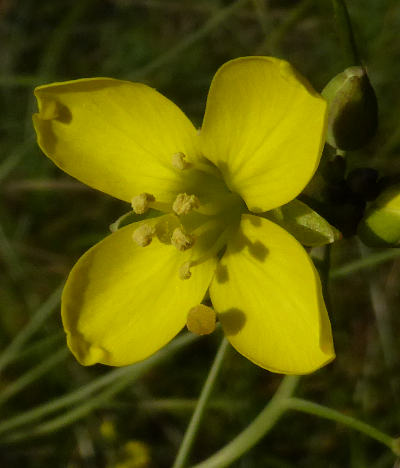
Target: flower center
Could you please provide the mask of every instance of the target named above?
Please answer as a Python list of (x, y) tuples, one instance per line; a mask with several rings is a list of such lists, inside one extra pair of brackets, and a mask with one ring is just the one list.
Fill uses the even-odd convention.
[(219, 254), (224, 247), (233, 231), (238, 228), (241, 213), (245, 211), (245, 204), (238, 195), (228, 190), (219, 171), (214, 165), (204, 158), (192, 162), (188, 162), (184, 153), (180, 152), (172, 155), (171, 160), (172, 167), (180, 173), (181, 189), (176, 195), (172, 203), (161, 202), (157, 200), (157, 194), (143, 193), (135, 195), (132, 200), (133, 211), (137, 214), (146, 214), (150, 208), (171, 215), (158, 220), (154, 218), (136, 228), (132, 238), (140, 247), (145, 247), (151, 243), (153, 237), (157, 237), (162, 242), (172, 246), (182, 253), (182, 264), (178, 273), (181, 279), (189, 279), (192, 275), (192, 268)]

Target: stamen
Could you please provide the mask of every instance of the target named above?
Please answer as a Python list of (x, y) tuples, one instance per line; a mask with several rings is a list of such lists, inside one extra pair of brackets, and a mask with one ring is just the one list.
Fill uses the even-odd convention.
[(172, 208), (174, 212), (178, 215), (185, 215), (194, 209), (199, 207), (200, 205), (198, 198), (194, 195), (188, 195), (185, 193), (180, 193), (176, 198), (173, 204)]
[(182, 264), (179, 270), (179, 275), (180, 279), (185, 280), (190, 279), (190, 278), (192, 274), (190, 270), (191, 264), (190, 260)]
[(175, 228), (172, 234), (171, 241), (172, 245), (176, 248), (181, 251), (184, 251), (192, 247), (195, 241), (195, 238), (191, 235), (184, 232), (183, 228), (179, 227), (178, 227), (176, 228)]
[(216, 313), (212, 308), (202, 304), (200, 304), (190, 309), (187, 318), (186, 325), (189, 331), (198, 335), (206, 335), (211, 333), (215, 330), (216, 320)]
[(152, 238), (156, 233), (155, 227), (149, 224), (143, 224), (134, 231), (132, 237), (133, 239), (139, 246), (144, 247), (148, 246), (152, 241)]
[(189, 163), (185, 160), (186, 156), (184, 153), (180, 152), (173, 154), (171, 162), (172, 162), (173, 167), (174, 167), (179, 170), (184, 170), (190, 167), (190, 163)]
[(137, 214), (143, 214), (148, 211), (150, 207), (150, 203), (154, 202), (156, 198), (152, 195), (147, 193), (140, 193), (142, 194), (136, 196), (132, 198), (131, 204), (134, 212)]

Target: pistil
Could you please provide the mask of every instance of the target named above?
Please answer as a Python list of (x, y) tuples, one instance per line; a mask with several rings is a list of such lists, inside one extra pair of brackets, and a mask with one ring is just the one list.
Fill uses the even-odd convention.
[(190, 167), (190, 163), (186, 161), (186, 156), (183, 152), (180, 152), (173, 154), (171, 161), (173, 167), (179, 170), (184, 170), (189, 168)]

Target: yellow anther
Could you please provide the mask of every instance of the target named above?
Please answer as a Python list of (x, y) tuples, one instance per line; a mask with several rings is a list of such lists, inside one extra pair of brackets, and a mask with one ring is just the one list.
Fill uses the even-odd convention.
[(187, 316), (186, 325), (189, 331), (198, 335), (204, 335), (211, 334), (215, 330), (216, 322), (216, 313), (212, 308), (202, 304), (201, 304), (191, 308)]
[(185, 160), (186, 156), (184, 153), (180, 152), (173, 154), (171, 161), (173, 167), (179, 170), (182, 170), (187, 169), (190, 165), (190, 163), (189, 163)]
[(178, 215), (183, 215), (187, 214), (194, 209), (200, 206), (198, 198), (194, 195), (188, 195), (185, 193), (180, 193), (176, 198), (174, 202), (172, 207), (174, 212)]
[(156, 233), (155, 227), (149, 224), (143, 224), (133, 232), (132, 238), (138, 245), (142, 247), (146, 247), (148, 245), (152, 242), (152, 238)]
[(136, 196), (132, 198), (131, 204), (134, 212), (137, 214), (143, 214), (148, 211), (150, 207), (150, 203), (154, 202), (156, 198), (152, 195), (147, 193), (140, 193), (142, 194)]
[(195, 238), (191, 235), (186, 233), (181, 227), (178, 227), (174, 229), (174, 230), (171, 237), (171, 242), (174, 247), (181, 251), (184, 251), (192, 247), (195, 241)]
[(190, 260), (182, 264), (179, 270), (179, 278), (183, 280), (190, 279), (191, 275), (192, 275), (190, 270), (191, 264)]

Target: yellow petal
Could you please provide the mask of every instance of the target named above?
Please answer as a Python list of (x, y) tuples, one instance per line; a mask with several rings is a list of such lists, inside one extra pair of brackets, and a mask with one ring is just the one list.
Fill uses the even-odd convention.
[(222, 66), (213, 79), (208, 97), (206, 111), (201, 132), (201, 144), (204, 155), (220, 168), (230, 189), (240, 194), (251, 211), (256, 212), (266, 211), (289, 202), (299, 194), (311, 178), (318, 165), (324, 141), (326, 103), (311, 87), (286, 61), (267, 57), (246, 57), (231, 61)]
[(117, 366), (126, 365), (146, 358), (170, 341), (185, 325), (188, 311), (202, 301), (215, 268), (215, 260), (211, 259), (195, 267), (190, 279), (182, 280), (179, 275), (179, 269), (187, 257), (187, 253), (181, 253), (172, 246), (161, 242), (155, 237), (149, 246), (140, 247), (132, 239), (133, 232), (144, 223), (158, 223), (167, 220), (167, 215), (154, 219), (129, 225), (110, 235), (83, 255), (71, 271), (62, 296), (62, 315), (64, 327), (67, 333), (68, 345), (78, 361), (85, 365), (90, 365), (97, 362)]
[(301, 245), (281, 227), (268, 220), (250, 215), (243, 215), (239, 232), (230, 242), (210, 288), (210, 296), (228, 339), (239, 352), (256, 364), (271, 371), (288, 374), (307, 374), (326, 364), (334, 358), (334, 353), (329, 319), (323, 301), (319, 277), (309, 257)]
[(105, 78), (94, 78), (58, 83), (37, 87), (35, 92), (38, 102), (39, 111), (33, 118), (39, 145), (45, 154), (63, 170), (88, 185), (128, 202), (135, 196), (143, 192), (149, 192), (156, 196), (158, 200), (171, 202), (176, 194), (182, 175), (171, 164), (174, 153), (181, 152), (195, 158), (197, 154), (197, 136), (195, 128), (177, 106), (153, 89), (145, 85)]

